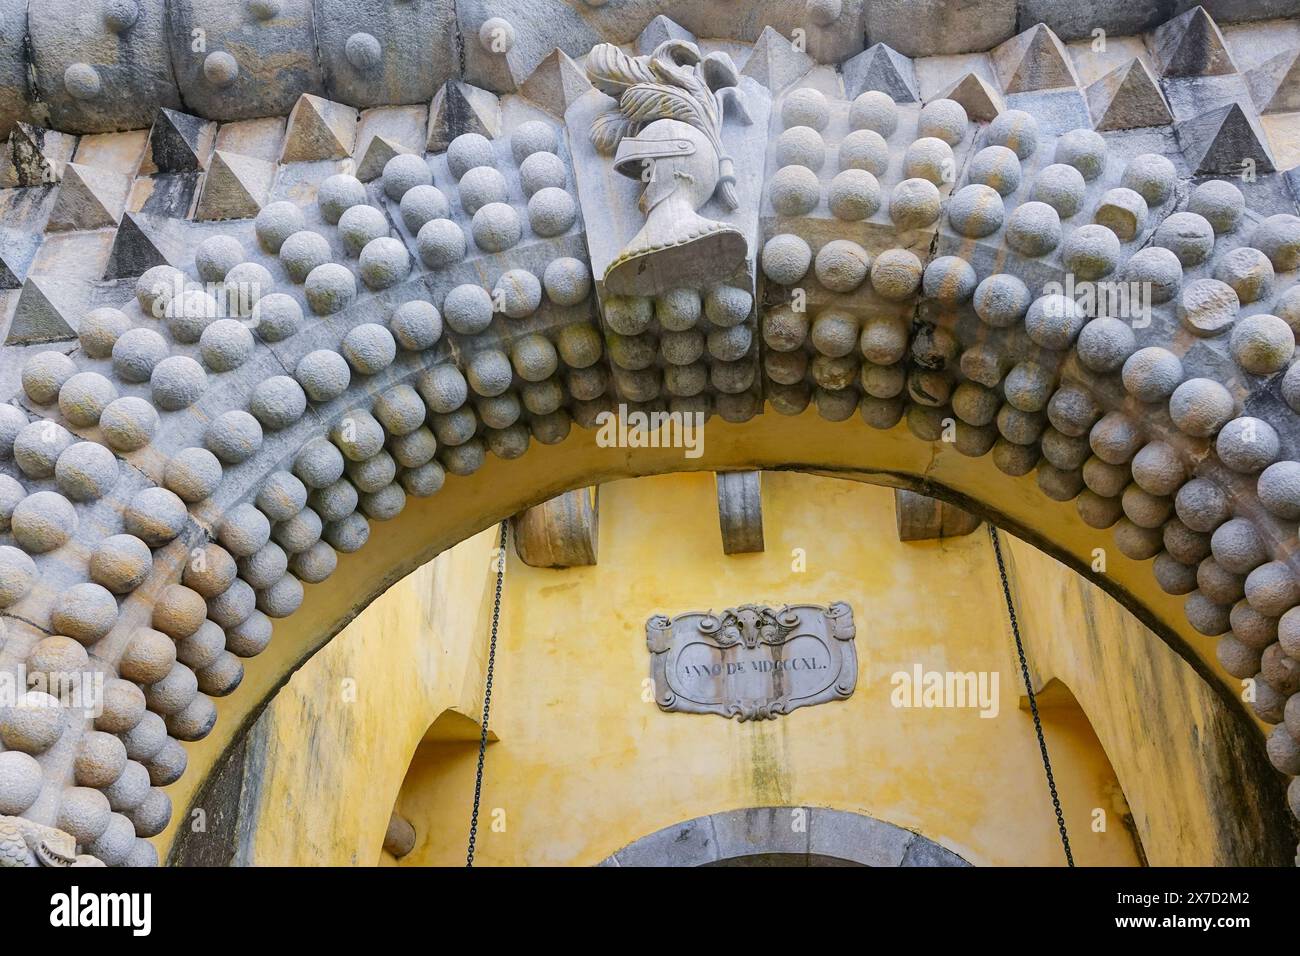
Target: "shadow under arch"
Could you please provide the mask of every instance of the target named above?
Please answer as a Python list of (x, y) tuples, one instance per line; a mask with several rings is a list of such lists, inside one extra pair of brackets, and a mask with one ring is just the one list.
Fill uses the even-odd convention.
[(794, 807), (756, 807), (715, 813), (671, 825), (635, 840), (606, 858), (599, 866), (633, 867), (778, 866), (965, 867), (973, 865), (958, 854), (923, 835), (864, 814), (830, 808)]
[[(1260, 724), (1243, 708), (1234, 683), (1214, 662), (1213, 641), (1194, 632), (1182, 614), (1183, 599), (1160, 591), (1146, 561), (1126, 559), (1113, 545), (1110, 532), (1087, 526), (1070, 503), (1046, 499), (1031, 476), (1008, 477), (985, 458), (964, 457), (949, 443), (920, 441), (901, 424), (886, 431), (875, 431), (859, 419), (832, 423), (811, 409), (791, 418), (769, 412), (740, 425), (710, 418), (702, 455), (687, 459), (680, 448), (611, 448), (599, 446), (596, 432), (576, 428), (561, 444), (533, 446), (524, 462), (492, 458), (470, 478), (451, 479), (435, 497), (411, 500), (398, 517), (375, 525), (368, 545), (356, 553), (341, 555), (335, 575), (326, 583), (305, 586), (305, 599), (296, 613), (275, 623), (275, 637), (263, 653), (247, 661), (241, 690), (217, 701), (219, 718), (211, 735), (187, 746), (190, 768), (170, 790), (175, 804), (189, 808), (199, 799), (210, 772), (292, 674), (390, 585), (456, 543), (516, 512), (570, 489), (617, 479), (683, 471), (794, 470), (911, 489), (951, 501), (1016, 534), (1100, 586), (1179, 653), (1245, 723)], [(177, 813), (159, 839), (160, 856), (168, 855), (186, 813)], [(1257, 780), (1238, 783), (1276, 789), (1281, 807), (1281, 779), (1269, 769)], [(1105, 573), (1093, 573), (1098, 548), (1105, 557)]]

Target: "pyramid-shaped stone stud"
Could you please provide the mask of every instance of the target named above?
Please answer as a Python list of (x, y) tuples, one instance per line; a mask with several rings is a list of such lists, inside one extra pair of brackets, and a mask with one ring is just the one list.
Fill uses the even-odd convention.
[(355, 146), (358, 115), (354, 108), (310, 94), (302, 94), (290, 114), (280, 157), (280, 163), (340, 159), (350, 156)]
[(257, 158), (217, 149), (210, 160), (202, 192), (195, 214), (195, 219), (203, 221), (250, 218), (256, 216), (267, 200), (276, 170), (275, 165)]
[(61, 179), (64, 166), (71, 161), (75, 149), (77, 137), (19, 122), (14, 126), (0, 160), (0, 189), (55, 184)]
[(501, 104), (494, 93), (458, 81), (448, 81), (436, 94), (431, 104), (426, 145), (427, 152), (444, 151), (453, 139), (465, 133), (478, 133), (490, 139), (496, 138), (502, 131)]
[(981, 122), (989, 122), (1002, 112), (1005, 107), (1001, 94), (982, 78), (972, 72), (959, 79), (939, 94), (939, 98), (951, 99), (963, 106), (969, 119)]
[(387, 162), (397, 155), (414, 152), (395, 140), (381, 134), (376, 134), (367, 143), (364, 154), (357, 163), (356, 176), (361, 182), (369, 182), (381, 175)]
[(71, 163), (65, 167), (57, 198), (46, 227), (48, 231), (89, 230), (116, 226), (123, 212), (131, 179), (111, 170)]
[(59, 281), (46, 277), (29, 276), (22, 286), (4, 345), (25, 345), (72, 340), (76, 338), (78, 310), (72, 306)]
[(647, 55), (653, 52), (660, 44), (669, 40), (682, 40), (687, 42), (696, 43), (695, 35), (668, 17), (663, 15), (655, 16), (638, 37), (636, 42), (637, 50), (640, 55)]
[(1167, 77), (1223, 75), (1234, 73), (1236, 69), (1219, 28), (1203, 7), (1198, 6), (1156, 28), (1150, 46), (1160, 72)]
[(188, 114), (162, 107), (158, 112), (150, 134), (150, 146), (153, 163), (159, 172), (167, 173), (199, 171), (205, 168), (216, 132), (216, 124)]
[(22, 283), (19, 271), (15, 266), (11, 266), (6, 260), (3, 252), (0, 252), (0, 290), (11, 290), (20, 288)]
[(1248, 171), (1261, 173), (1275, 171), (1276, 165), (1268, 145), (1266, 136), (1255, 119), (1236, 102), (1180, 123), (1175, 130), (1190, 169), (1197, 173), (1238, 174)]
[(1300, 49), (1291, 49), (1270, 58), (1246, 73), (1245, 78), (1256, 108), (1262, 113), (1300, 111)]
[(1142, 61), (1135, 57), (1086, 87), (1085, 93), (1095, 130), (1102, 131), (1167, 125), (1173, 121), (1173, 116), (1155, 79)]
[(109, 280), (138, 277), (154, 266), (168, 264), (178, 267), (183, 260), (184, 236), (171, 234), (180, 221), (136, 212), (126, 212), (121, 220), (111, 249), (103, 278)]
[(10, 228), (0, 225), (0, 290), (12, 290), (20, 288), (26, 278), (30, 264), (43, 240), (43, 234), (21, 229)]
[(1004, 91), (1009, 94), (1078, 86), (1078, 79), (1066, 50), (1054, 32), (1044, 24), (1040, 23), (994, 48), (991, 54), (994, 66)]
[(867, 91), (879, 91), (887, 93), (897, 102), (917, 102), (921, 99), (912, 61), (883, 43), (877, 43), (861, 53), (856, 55), (844, 63), (842, 68), (846, 94), (850, 100)]
[(569, 105), (592, 88), (584, 70), (569, 56), (557, 48), (546, 56), (520, 87), (521, 94), (556, 117), (563, 117)]
[(803, 51), (796, 48), (794, 43), (770, 26), (766, 26), (760, 35), (742, 69), (742, 75), (749, 76), (772, 92), (778, 92), (802, 77), (815, 65), (815, 61)]

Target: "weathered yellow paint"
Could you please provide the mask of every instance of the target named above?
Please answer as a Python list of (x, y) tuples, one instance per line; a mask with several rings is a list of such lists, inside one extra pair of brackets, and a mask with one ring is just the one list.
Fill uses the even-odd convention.
[(260, 821), (255, 831), (246, 834), (235, 862), (260, 865), (345, 864), (373, 865), (377, 862), (393, 799), (415, 750), (436, 715), (459, 716), (478, 733), (475, 715), (481, 706), (484, 644), (476, 638), (490, 603), (497, 530), (490, 528), (413, 573), (385, 594), (290, 679), (258, 723), (256, 752), (249, 760), (257, 779), (245, 782), (241, 811)]
[[(1109, 567), (1097, 582), (1138, 610), (1205, 675), (1235, 690), (1213, 659), (1212, 648), (1189, 628), (1182, 614), (1182, 599), (1162, 594), (1151, 577), (1149, 562), (1128, 561), (1114, 549), (1109, 533), (1086, 527), (1071, 504), (1049, 501), (1037, 489), (1031, 476), (1013, 480), (997, 471), (989, 458), (968, 459), (944, 442), (920, 442), (901, 425), (881, 433), (856, 420), (831, 424), (811, 410), (794, 418), (768, 414), (741, 426), (711, 419), (703, 457), (684, 459), (680, 449), (601, 448), (592, 431), (577, 429), (560, 445), (535, 447), (523, 463), (490, 459), (472, 480), (453, 479), (433, 498), (410, 501), (399, 519), (375, 525), (370, 544), (359, 553), (340, 556), (338, 572), (324, 584), (306, 586), (304, 605), (291, 617), (277, 622), (269, 649), (246, 663), (245, 680), (236, 694), (217, 701), (218, 723), (207, 739), (187, 745), (191, 769), (168, 790), (176, 808), (170, 827), (154, 840), (164, 857), (211, 767), (286, 678), (388, 587), (444, 550), (506, 516), (570, 488), (628, 477), (684, 470), (801, 469), (952, 495), (978, 505), (1006, 526), (1028, 530), (1036, 540), (1079, 569), (1088, 567), (1094, 547), (1109, 548)], [(653, 517), (663, 503), (656, 500), (645, 516), (648, 526), (662, 532), (665, 526)], [(855, 530), (855, 516), (836, 514), (832, 528)]]
[[(723, 810), (771, 804), (826, 806), (861, 812), (916, 830), (979, 864), (1060, 864), (1063, 860), (1029, 713), (1018, 706), (1023, 692), (987, 534), (906, 545), (896, 539), (891, 492), (884, 488), (793, 474), (768, 474), (764, 480), (765, 552), (723, 557), (712, 475), (694, 474), (613, 483), (602, 488), (599, 565), (556, 572), (509, 560), (494, 702), (478, 847), (480, 864), (592, 864), (637, 838), (674, 822)], [(472, 734), (425, 733), (447, 708), (474, 716), (480, 707), (494, 528), (394, 586), (293, 677), (260, 720), (265, 745), (245, 860), (260, 863), (393, 863), (379, 848), (393, 800), (417, 830), (417, 847), (400, 865), (463, 863), (477, 744)], [(1195, 741), (1244, 733), (1215, 692), (1174, 651), (1093, 585), (1026, 544), (1003, 536), (1036, 684), (1058, 681), (1069, 691), (1044, 695), (1044, 724), (1077, 861), (1085, 865), (1138, 863), (1138, 851), (1124, 818), (1129, 809), (1151, 863), (1220, 863), (1231, 854), (1231, 839), (1248, 840), (1249, 820), (1224, 825), (1219, 762)], [(858, 624), (859, 684), (852, 699), (799, 710), (772, 722), (741, 723), (709, 715), (666, 714), (642, 697), (649, 664), (643, 629), (647, 616), (744, 602), (850, 601)], [(919, 664), (926, 670), (997, 671), (999, 716), (982, 719), (975, 710), (896, 708), (891, 702), (891, 675)], [(339, 680), (357, 679), (356, 702), (340, 699)], [(806, 571), (793, 570), (796, 548), (804, 551)], [(1093, 831), (1097, 809), (1105, 812), (1105, 832)]]

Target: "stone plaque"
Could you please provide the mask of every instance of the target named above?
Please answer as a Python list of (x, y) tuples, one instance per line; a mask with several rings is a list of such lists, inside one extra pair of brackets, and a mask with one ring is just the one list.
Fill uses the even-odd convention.
[(856, 685), (857, 667), (852, 608), (839, 601), (827, 607), (805, 604), (774, 608), (749, 604), (720, 612), (689, 612), (671, 618), (658, 614), (647, 621), (646, 630), (657, 702), (662, 710), (714, 714), (746, 720), (771, 719), (800, 707), (850, 697)]

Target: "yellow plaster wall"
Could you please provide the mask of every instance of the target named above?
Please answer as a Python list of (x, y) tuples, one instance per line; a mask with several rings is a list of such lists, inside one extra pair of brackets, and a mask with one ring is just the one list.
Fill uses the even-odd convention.
[[(723, 810), (768, 805), (816, 805), (861, 812), (920, 832), (978, 864), (1057, 864), (1063, 857), (1029, 715), (1021, 711), (1002, 605), (984, 533), (939, 544), (901, 544), (896, 537), (890, 489), (794, 474), (764, 474), (765, 552), (725, 558), (721, 552), (712, 475), (681, 475), (614, 483), (601, 489), (600, 561), (596, 567), (556, 571), (509, 564), (507, 609), (494, 692), (493, 726), (501, 740), (489, 748), (477, 858), (480, 864), (593, 864), (640, 836), (682, 820)], [(642, 696), (648, 665), (643, 623), (651, 615), (755, 602), (834, 602), (850, 602), (858, 626), (859, 684), (850, 700), (801, 709), (774, 721), (743, 723), (711, 715), (665, 714)], [(443, 744), (420, 749), (399, 803), (419, 834), (417, 849), (402, 864), (452, 864), (464, 858), (466, 813), (475, 764), (474, 746)], [(1118, 785), (1086, 722), (1067, 716), (1048, 727), (1078, 861), (1121, 866), (1137, 862), (1134, 845), (1122, 825), (1092, 835), (1089, 816)], [(974, 710), (898, 709), (891, 704), (891, 675), (918, 662), (927, 670), (999, 671), (999, 716), (983, 719)], [(797, 571), (798, 548), (805, 556), (807, 570)]]
[[(864, 813), (919, 831), (977, 864), (1060, 864), (1063, 857), (1020, 679), (987, 531), (942, 542), (899, 543), (891, 489), (794, 473), (764, 473), (765, 553), (725, 557), (721, 550), (712, 475), (683, 474), (614, 482), (601, 488), (599, 565), (563, 571), (528, 568), (510, 550), (492, 720), (477, 853), (478, 864), (592, 864), (639, 837), (675, 822), (723, 810), (774, 804), (827, 806)], [(266, 742), (240, 863), (395, 863), (378, 849), (393, 801), (417, 829), (417, 849), (399, 865), (463, 864), (477, 741), (419, 740), (447, 707), (475, 716), (480, 705), (496, 529), (490, 529), (398, 583), (293, 676), (258, 723)], [(1076, 860), (1083, 865), (1134, 865), (1140, 855), (1123, 817), (1129, 806), (1151, 863), (1222, 863), (1249, 827), (1222, 821), (1222, 788), (1237, 786), (1195, 740), (1243, 733), (1211, 690), (1176, 653), (1094, 586), (1027, 544), (1002, 535), (1036, 685), (1058, 680), (1074, 694), (1045, 694), (1044, 721)], [(664, 714), (644, 696), (648, 665), (643, 623), (651, 615), (745, 603), (849, 600), (858, 626), (859, 686), (850, 700), (804, 708), (775, 721), (744, 723), (708, 715)], [(998, 671), (999, 715), (987, 720), (973, 710), (895, 708), (890, 677), (918, 663), (926, 670)], [(356, 699), (343, 699), (340, 681), (356, 679)], [(1105, 810), (1106, 831), (1094, 831), (1096, 809)]]
[(413, 754), (435, 715), (448, 711), (477, 716), (481, 708), (484, 644), (472, 638), (480, 633), (479, 623), (490, 606), (497, 529), (488, 529), (409, 575), (382, 596), (290, 679), (258, 722), (255, 751), (248, 758), (253, 780), (245, 782), (241, 811), (250, 815), (235, 863), (260, 865), (377, 864), (393, 800)]

